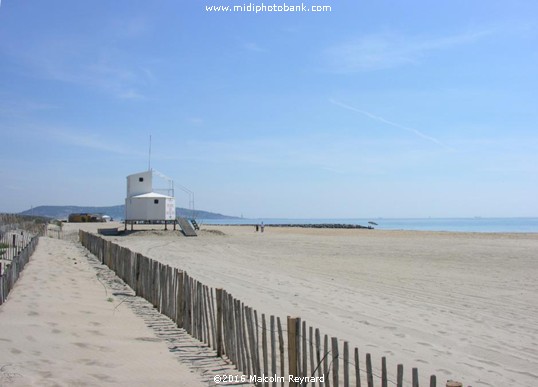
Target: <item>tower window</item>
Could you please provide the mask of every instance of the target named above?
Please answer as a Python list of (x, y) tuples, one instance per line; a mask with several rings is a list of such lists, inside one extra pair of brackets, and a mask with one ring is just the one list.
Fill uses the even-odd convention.
[(144, 180), (144, 178), (143, 177), (139, 177), (139, 182), (143, 182)]
[(158, 204), (159, 202), (159, 200), (158, 199), (154, 199), (154, 204)]

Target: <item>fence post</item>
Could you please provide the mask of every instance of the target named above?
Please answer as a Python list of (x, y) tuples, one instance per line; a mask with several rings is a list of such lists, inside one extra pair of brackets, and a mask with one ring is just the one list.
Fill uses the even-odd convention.
[(339, 357), (338, 340), (335, 336), (331, 338), (332, 350), (332, 370), (333, 374), (332, 377), (333, 381), (333, 385), (334, 387), (338, 387), (339, 385)]
[(382, 367), (381, 382), (381, 386), (383, 387), (387, 387), (388, 380), (387, 376), (387, 372), (386, 357), (382, 357)]
[(367, 383), (368, 387), (373, 387), (374, 385), (373, 380), (373, 376), (371, 358), (371, 354), (367, 353), (366, 356), (366, 367), (367, 379)]
[[(296, 337), (297, 319), (289, 316), (287, 318), (288, 342), (288, 368), (290, 377), (297, 377), (297, 358)], [(289, 382), (289, 387), (297, 387), (297, 383), (291, 378)]]
[(419, 368), (412, 368), (412, 387), (419, 387), (418, 369)]
[(217, 355), (218, 357), (222, 357), (222, 345), (223, 341), (222, 334), (222, 295), (223, 289), (221, 288), (217, 288), (216, 291), (217, 313), (217, 320), (216, 325), (217, 323)]
[(398, 364), (397, 367), (397, 384), (396, 382), (397, 387), (403, 387), (403, 374), (404, 374), (403, 370), (403, 366), (402, 364)]

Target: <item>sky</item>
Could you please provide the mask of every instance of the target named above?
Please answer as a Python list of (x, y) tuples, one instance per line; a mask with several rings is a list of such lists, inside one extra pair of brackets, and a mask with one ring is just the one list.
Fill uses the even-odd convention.
[[(149, 136), (151, 140), (151, 166), (194, 192), (196, 209), (247, 217), (332, 218), (401, 217), (538, 217), (538, 2), (483, 0), (400, 1), (304, 0), (305, 7), (330, 6), (326, 12), (248, 12), (247, 5), (262, 6), (262, 1), (221, 0), (143, 1), (3, 0), (0, 4), (0, 212), (17, 212), (41, 205), (110, 206), (125, 202), (127, 175), (149, 169)], [(177, 206), (189, 207), (189, 196), (176, 189)], [(245, 11), (217, 12), (212, 6), (244, 6)], [(300, 0), (273, 1), (263, 5), (301, 5)]]

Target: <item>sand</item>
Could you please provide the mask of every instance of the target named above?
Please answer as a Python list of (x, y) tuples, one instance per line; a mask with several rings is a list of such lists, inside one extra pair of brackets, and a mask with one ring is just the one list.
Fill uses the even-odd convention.
[(126, 386), (207, 386), (199, 374), (195, 373), (173, 355), (166, 342), (124, 303), (120, 303), (120, 296), (114, 293), (103, 280), (98, 280), (95, 270), (88, 261), (82, 248), (68, 241), (42, 237), (37, 249), (5, 304), (0, 306), (0, 386), (86, 386), (103, 385)]
[[(437, 374), (439, 384), (451, 378), (475, 386), (538, 386), (538, 234), (499, 234), (350, 230), (328, 230), (266, 227), (264, 233), (255, 233), (254, 227), (228, 226), (204, 226), (198, 238), (186, 238), (176, 232), (146, 231), (109, 239), (151, 257), (183, 269), (195, 278), (212, 287), (222, 287), (258, 311), (284, 318), (288, 315), (300, 317), (323, 332), (349, 341), (363, 353), (370, 352), (378, 368), (381, 356), (387, 356), (389, 370), (395, 370), (397, 363), (404, 363), (407, 375), (412, 367), (418, 367), (424, 386), (430, 374)], [(83, 225), (89, 230), (95, 225)]]

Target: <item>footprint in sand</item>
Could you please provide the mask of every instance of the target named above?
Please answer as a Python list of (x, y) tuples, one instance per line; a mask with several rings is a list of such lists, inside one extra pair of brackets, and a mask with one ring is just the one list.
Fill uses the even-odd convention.
[(13, 354), (16, 355), (22, 353), (22, 351), (18, 349), (14, 348), (13, 347), (10, 351), (12, 355)]
[(51, 378), (53, 376), (52, 372), (48, 371), (38, 371), (38, 373), (41, 377), (46, 378)]
[(90, 375), (103, 382), (114, 383), (116, 382), (116, 379), (110, 376), (101, 374), (90, 374)]

